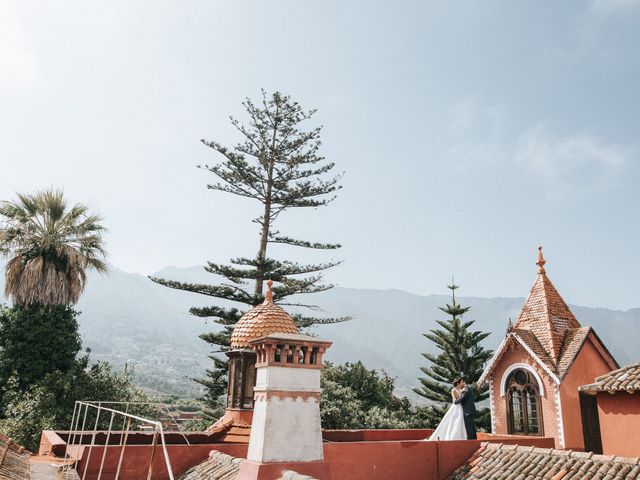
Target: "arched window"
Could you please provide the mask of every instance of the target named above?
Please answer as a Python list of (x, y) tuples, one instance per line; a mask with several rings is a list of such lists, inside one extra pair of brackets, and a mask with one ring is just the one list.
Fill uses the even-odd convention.
[(532, 435), (543, 435), (543, 429), (541, 415), (539, 387), (535, 378), (527, 371), (523, 369), (517, 369), (512, 372), (507, 379), (505, 387), (506, 392), (509, 426), (509, 434)]

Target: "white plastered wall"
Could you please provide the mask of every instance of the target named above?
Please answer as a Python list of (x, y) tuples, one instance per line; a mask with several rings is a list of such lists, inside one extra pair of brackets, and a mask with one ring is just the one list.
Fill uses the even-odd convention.
[(323, 450), (319, 403), (317, 398), (320, 392), (320, 370), (313, 369), (270, 366), (257, 368), (257, 380), (255, 390), (257, 398), (254, 408), (252, 427), (247, 458), (255, 462), (283, 462), (316, 461), (323, 459)]
[(256, 390), (267, 388), (270, 390), (310, 392), (320, 392), (320, 369), (315, 369), (275, 366), (257, 367), (256, 384)]

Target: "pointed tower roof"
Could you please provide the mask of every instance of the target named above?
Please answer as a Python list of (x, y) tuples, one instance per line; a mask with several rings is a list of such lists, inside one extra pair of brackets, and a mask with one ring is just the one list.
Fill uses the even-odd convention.
[(616, 362), (592, 328), (588, 326), (582, 327), (547, 276), (544, 266), (546, 262), (542, 252), (542, 247), (538, 247), (538, 272), (536, 280), (521, 310), (517, 321), (512, 325), (510, 319), (504, 340), (496, 350), (492, 358), (478, 381), (478, 385), (484, 385), (504, 355), (513, 345), (518, 345), (528, 353), (558, 385), (566, 375), (589, 337), (611, 368), (618, 368)]
[(250, 348), (251, 341), (264, 336), (276, 333), (298, 334), (299, 330), (293, 319), (284, 309), (273, 302), (272, 280), (268, 280), (267, 285), (268, 289), (263, 303), (254, 307), (243, 315), (240, 320), (236, 323), (230, 339), (230, 345), (232, 349), (237, 349)]
[(547, 276), (544, 266), (546, 262), (542, 252), (542, 247), (538, 247), (538, 270), (537, 278), (514, 326), (515, 330), (527, 330), (533, 334), (549, 356), (555, 361), (559, 361), (566, 330), (581, 328), (580, 324)]

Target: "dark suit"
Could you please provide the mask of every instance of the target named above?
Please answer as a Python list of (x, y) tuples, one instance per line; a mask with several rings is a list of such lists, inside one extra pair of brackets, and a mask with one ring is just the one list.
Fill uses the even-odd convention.
[(461, 404), (463, 409), (465, 427), (467, 434), (467, 440), (474, 440), (477, 438), (475, 426), (475, 420), (476, 410), (474, 396), (471, 387), (468, 387), (466, 391), (457, 399), (453, 402), (456, 404)]

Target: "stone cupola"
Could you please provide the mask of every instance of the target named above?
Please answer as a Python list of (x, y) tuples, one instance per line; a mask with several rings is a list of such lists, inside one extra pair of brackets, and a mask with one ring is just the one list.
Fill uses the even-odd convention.
[(272, 280), (267, 280), (268, 289), (263, 303), (246, 312), (236, 324), (230, 339), (230, 349), (226, 354), (229, 358), (229, 381), (227, 403), (227, 409), (253, 410), (254, 396), (256, 352), (250, 347), (250, 342), (258, 338), (275, 333), (298, 334), (299, 330), (291, 316), (282, 308), (273, 302)]

